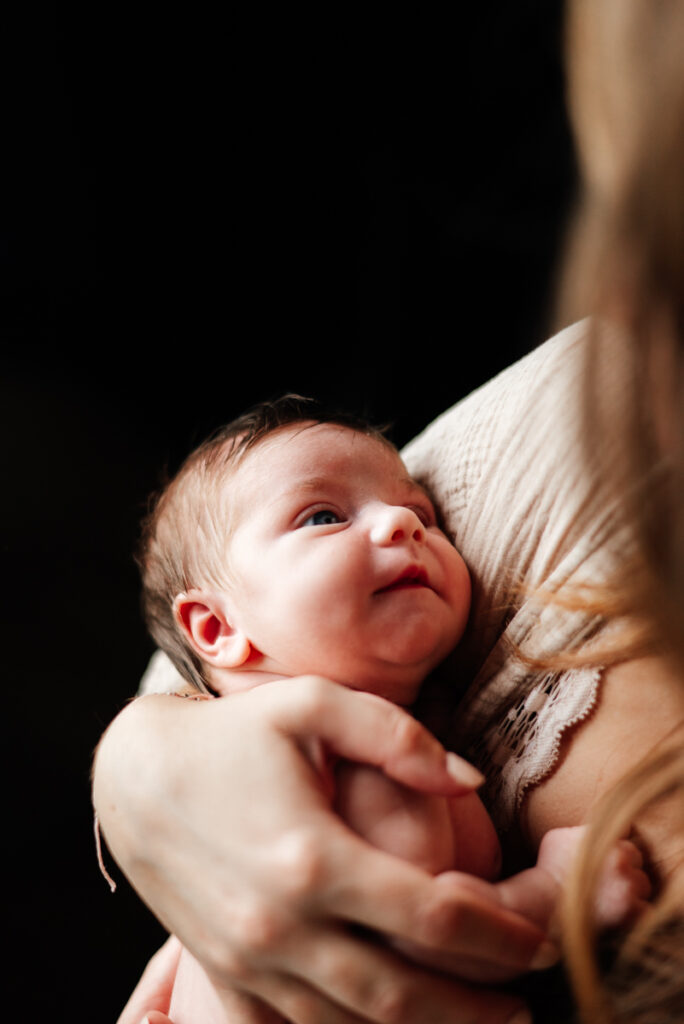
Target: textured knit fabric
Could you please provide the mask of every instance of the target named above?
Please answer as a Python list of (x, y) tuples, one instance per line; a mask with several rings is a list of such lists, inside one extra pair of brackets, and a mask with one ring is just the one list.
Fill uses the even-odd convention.
[[(629, 542), (610, 494), (597, 469), (611, 453), (592, 457), (581, 437), (581, 397), (589, 324), (584, 321), (560, 333), (446, 412), (402, 452), (410, 472), (431, 491), (441, 510), (447, 530), (469, 566), (473, 582), (473, 605), (467, 634), (449, 664), (449, 677), (454, 687), (469, 686), (460, 699), (447, 738), (480, 767), (488, 780), (482, 794), (499, 830), (509, 828), (527, 790), (553, 770), (563, 732), (592, 713), (601, 679), (601, 668), (582, 668), (563, 672), (531, 671), (517, 652), (539, 660), (581, 648), (603, 628), (600, 620), (585, 613), (564, 611), (558, 604), (539, 602), (539, 589), (555, 592), (564, 585), (599, 585), (612, 579), (616, 550), (626, 551)], [(608, 376), (604, 401), (618, 409), (624, 400), (625, 382), (618, 365)]]

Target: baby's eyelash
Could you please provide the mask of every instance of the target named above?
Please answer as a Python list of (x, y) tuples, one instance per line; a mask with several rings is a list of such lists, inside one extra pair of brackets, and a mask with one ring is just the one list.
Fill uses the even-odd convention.
[[(331, 508), (322, 508), (312, 511), (300, 524), (300, 526), (321, 526), (334, 525), (343, 521), (341, 516)], [(315, 521), (318, 517), (319, 521)]]
[(423, 506), (409, 505), (408, 507), (414, 512), (425, 528), (435, 525), (435, 517), (431, 510), (429, 510)]
[(297, 529), (304, 527), (317, 527), (334, 526), (347, 522), (348, 514), (341, 508), (331, 503), (319, 502), (302, 509), (296, 517), (293, 525)]

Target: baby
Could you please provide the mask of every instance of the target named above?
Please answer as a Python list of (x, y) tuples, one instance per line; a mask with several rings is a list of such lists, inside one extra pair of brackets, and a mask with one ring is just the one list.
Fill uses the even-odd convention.
[[(291, 396), (242, 416), (193, 453), (160, 498), (145, 526), (140, 556), (145, 606), (150, 632), (196, 691), (223, 697), (276, 680), (314, 674), (408, 707), (414, 702), (425, 677), (443, 661), (463, 635), (470, 608), (470, 580), (463, 559), (440, 528), (430, 497), (408, 474), (396, 449), (377, 431), (352, 419), (325, 416), (316, 404)], [(573, 856), (582, 829), (562, 829), (547, 833), (535, 867), (494, 885), (502, 862), (497, 834), (475, 791), (482, 779), (479, 773), (452, 755), (451, 768), (462, 784), (463, 796), (446, 799), (409, 791), (369, 766), (333, 762), (318, 747), (310, 752), (323, 786), (347, 824), (374, 845), (436, 874), (456, 870), (473, 876), (472, 884), (486, 889), (491, 898), (547, 927), (556, 904), (559, 886)], [(208, 977), (188, 952), (182, 951), (168, 1013), (175, 1024), (262, 1024), (282, 1019), (240, 991), (220, 999)], [(625, 842), (615, 853), (603, 881), (597, 913), (602, 926), (617, 924), (637, 912), (649, 890), (637, 849)], [(409, 954), (434, 966), (441, 965), (418, 948)]]

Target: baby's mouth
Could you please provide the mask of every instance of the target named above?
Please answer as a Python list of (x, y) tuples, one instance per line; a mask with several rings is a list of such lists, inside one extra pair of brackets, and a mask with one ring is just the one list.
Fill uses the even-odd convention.
[(393, 581), (389, 584), (375, 591), (376, 594), (380, 594), (398, 590), (416, 588), (430, 588), (430, 583), (426, 571), (418, 567), (410, 567), (405, 570)]

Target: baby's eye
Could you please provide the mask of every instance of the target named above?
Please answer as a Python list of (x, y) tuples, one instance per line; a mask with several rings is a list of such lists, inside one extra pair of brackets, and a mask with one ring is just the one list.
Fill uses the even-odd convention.
[(301, 525), (305, 527), (308, 526), (333, 525), (342, 522), (341, 518), (337, 513), (330, 509), (320, 509), (311, 514)]

